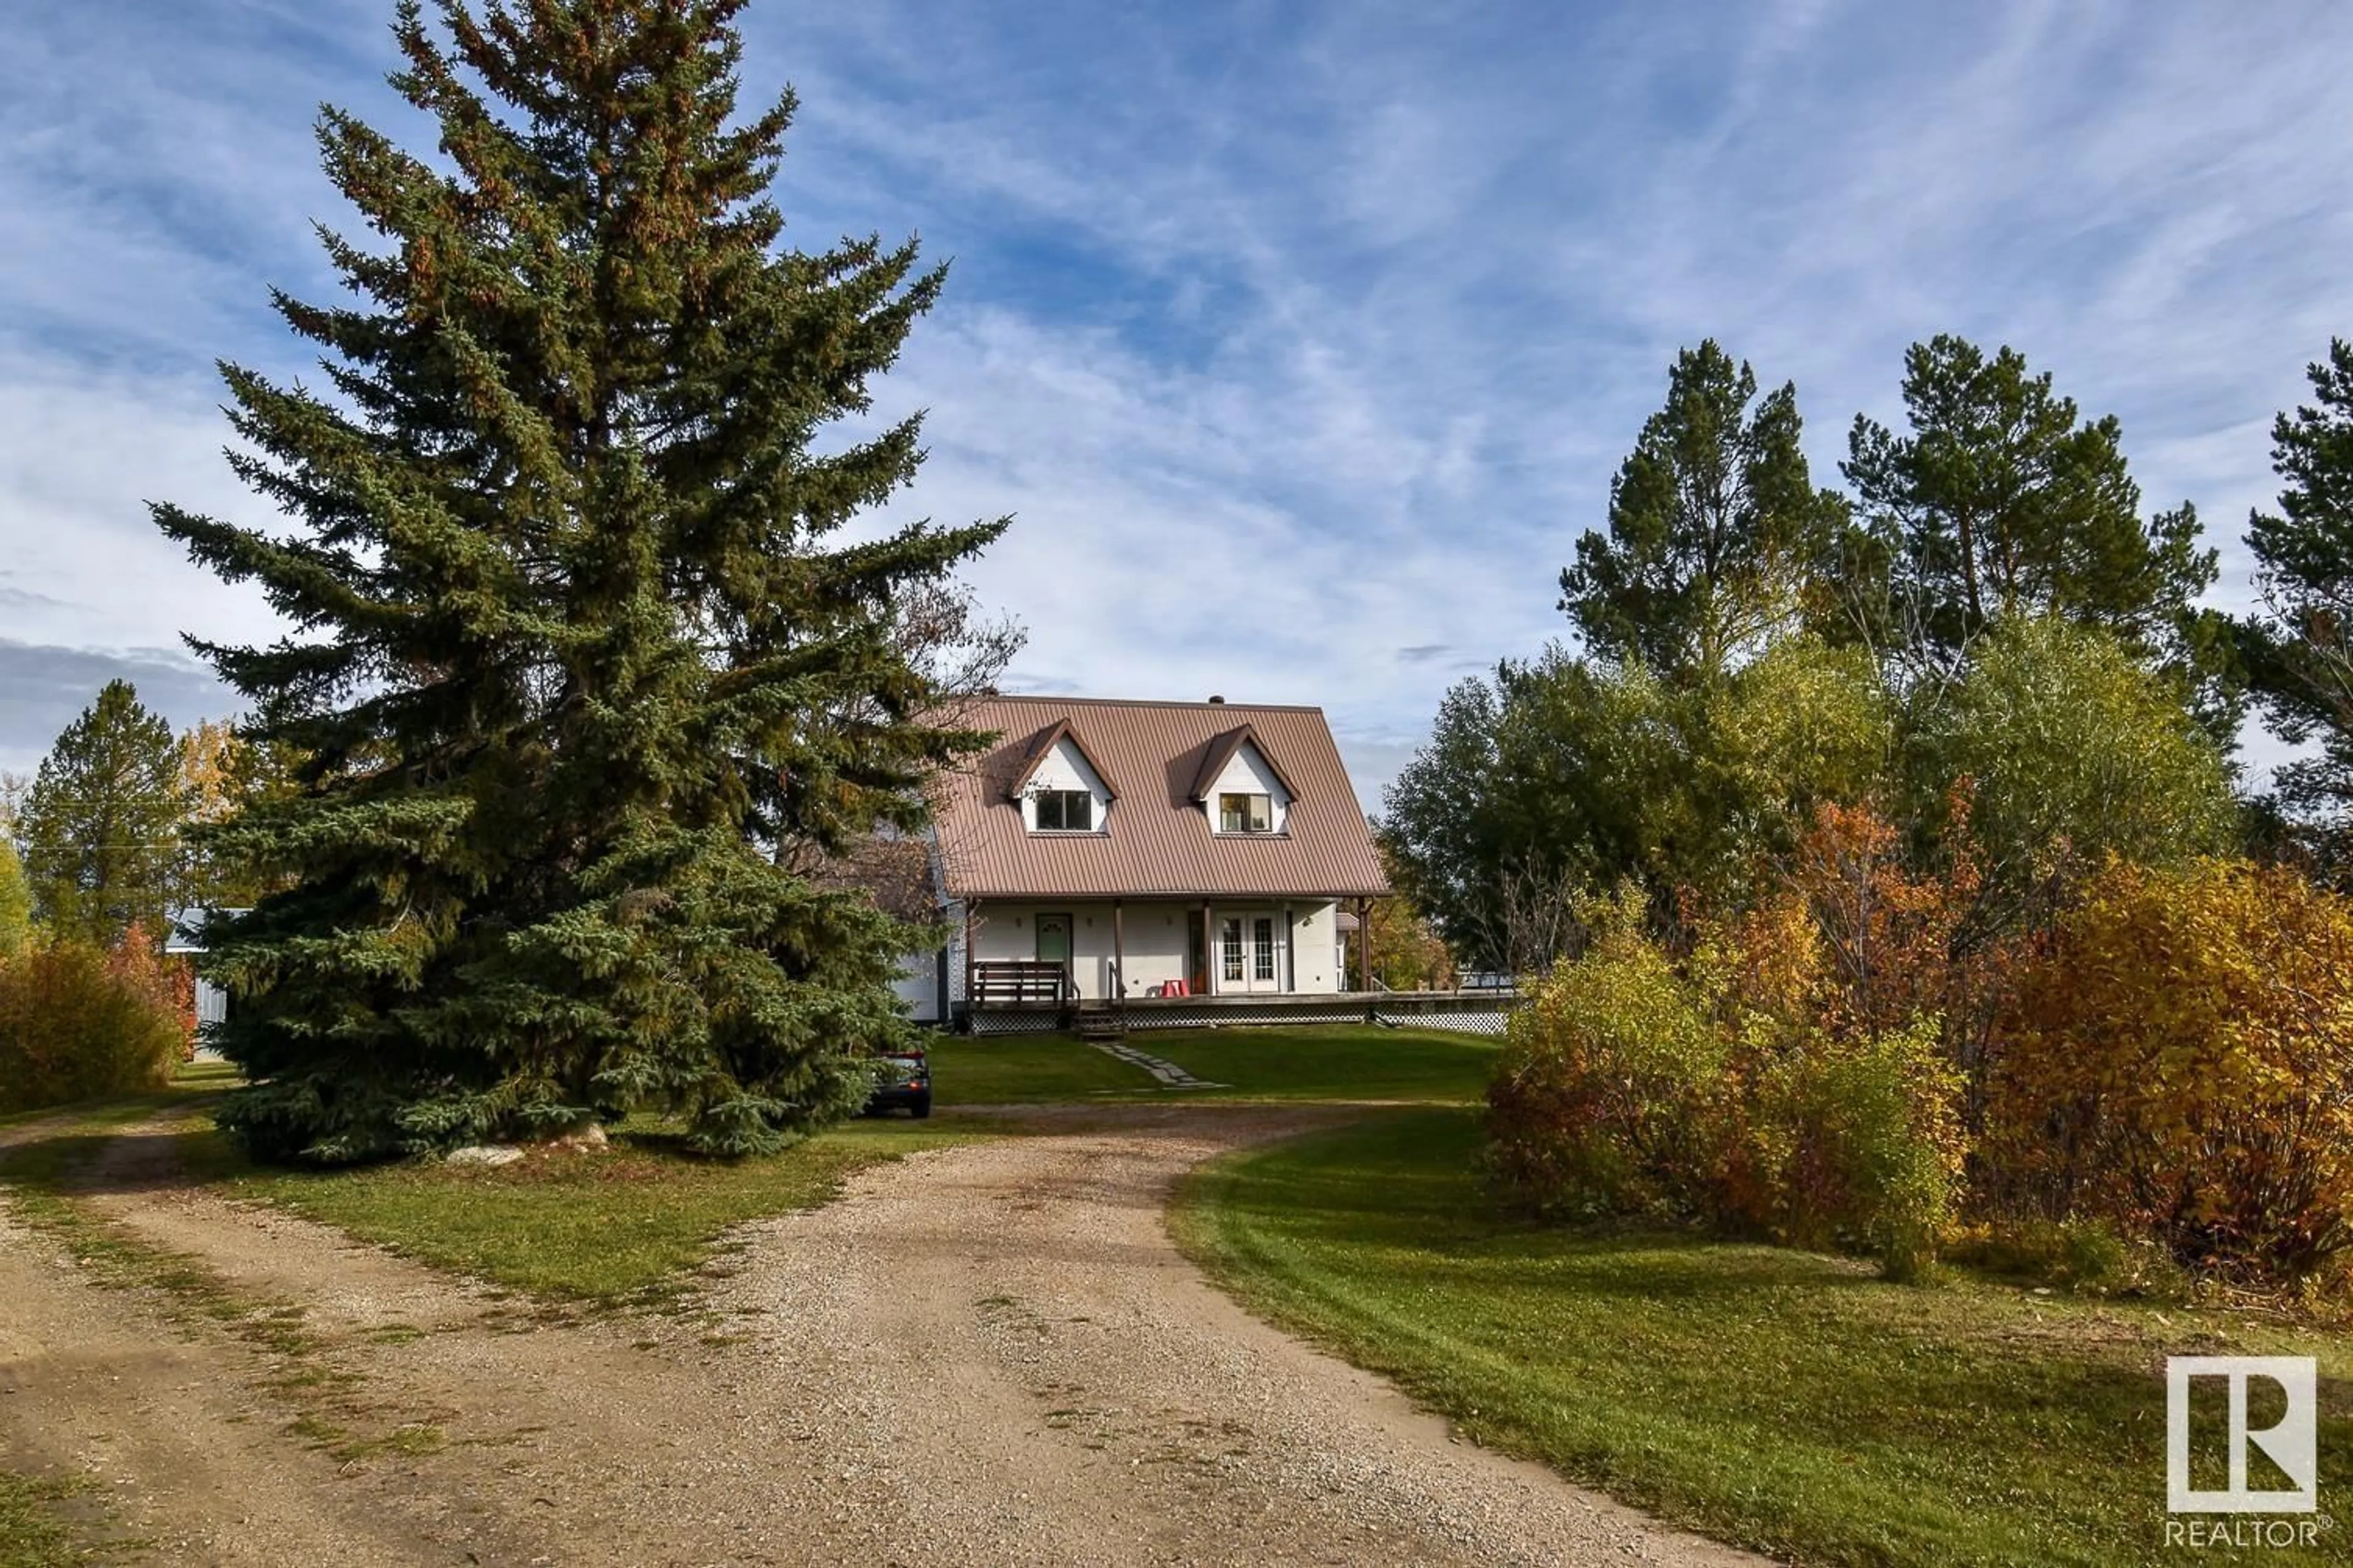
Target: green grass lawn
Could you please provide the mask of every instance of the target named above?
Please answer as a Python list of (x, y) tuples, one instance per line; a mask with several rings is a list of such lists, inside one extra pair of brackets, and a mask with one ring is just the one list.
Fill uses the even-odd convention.
[(1131, 1046), (1179, 1065), (1195, 1077), (1227, 1087), (1210, 1093), (1217, 1098), (1293, 1100), (1384, 1100), (1468, 1102), (1482, 1100), (1501, 1042), (1464, 1033), (1367, 1026), (1318, 1025), (1272, 1028), (1142, 1030), (1128, 1037)]
[(1030, 1104), (1097, 1099), (1155, 1089), (1154, 1080), (1145, 1071), (1065, 1035), (974, 1037), (940, 1034), (927, 1041), (934, 1076), (935, 1104), (943, 1110), (969, 1105)]
[[(1178, 1229), (1195, 1256), (1259, 1310), (1398, 1381), (1482, 1441), (1545, 1459), (1566, 1474), (1733, 1541), (1811, 1563), (1848, 1564), (2099, 1564), (2181, 1562), (2188, 1549), (2162, 1545), (2167, 1353), (2315, 1353), (2323, 1371), (2322, 1509), (2353, 1486), (2353, 1362), (2342, 1337), (2225, 1311), (2098, 1302), (1960, 1278), (1927, 1289), (1889, 1285), (1852, 1260), (1675, 1237), (1573, 1235), (1500, 1217), (1472, 1174), (1478, 1131), (1467, 1110), (1390, 1114), (1227, 1162), (1196, 1176), (1180, 1201)], [(2325, 1529), (2316, 1552), (2257, 1552), (2264, 1560), (2353, 1563), (2353, 1522)]]
[(931, 1047), (941, 1106), (1098, 1100), (1131, 1094), (1162, 1097), (1298, 1100), (1468, 1102), (1482, 1098), (1500, 1044), (1464, 1033), (1318, 1024), (1271, 1028), (1244, 1027), (1137, 1030), (1127, 1037), (1130, 1047), (1174, 1063), (1217, 1089), (1176, 1091), (1162, 1089), (1143, 1071), (1066, 1036), (938, 1037)]

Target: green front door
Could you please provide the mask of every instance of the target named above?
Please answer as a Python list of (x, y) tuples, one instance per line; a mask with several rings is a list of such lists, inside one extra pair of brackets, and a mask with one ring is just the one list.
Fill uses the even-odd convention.
[(1050, 962), (1061, 966), (1066, 974), (1070, 973), (1072, 955), (1071, 917), (1067, 914), (1039, 914), (1035, 920), (1036, 958), (1042, 963)]

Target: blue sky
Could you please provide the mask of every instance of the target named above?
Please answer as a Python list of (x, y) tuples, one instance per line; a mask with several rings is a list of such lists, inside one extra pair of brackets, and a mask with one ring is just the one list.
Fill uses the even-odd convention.
[[(797, 238), (913, 232), (955, 266), (947, 297), (881, 393), (882, 412), (928, 407), (931, 460), (903, 511), (950, 519), (1017, 512), (1016, 529), (972, 574), (984, 599), (1029, 627), (1017, 684), (1030, 689), (1322, 703), (1369, 802), (1421, 735), (1445, 686), (1560, 632), (1556, 583), (1681, 347), (1711, 334), (1799, 394), (1819, 479), (1831, 479), (1855, 413), (1894, 420), (1904, 347), (1941, 330), (2018, 346), (2092, 413), (2116, 412), (2149, 506), (2194, 500), (2223, 556), (2222, 602), (2247, 597), (2244, 517), (2272, 494), (2267, 427), (2334, 332), (2353, 333), (2353, 10), (2315, 5), (1356, 4), (753, 3), (745, 16), (748, 88), (794, 82), (804, 100), (778, 195)], [(205, 578), (151, 531), (144, 498), (256, 518), (221, 464), (216, 357), (300, 373), (304, 368), (265, 304), (269, 284), (320, 297), (328, 287), (308, 225), (348, 219), (317, 169), (310, 130), (320, 100), (349, 106), (416, 146), (430, 134), (389, 97), (385, 0), (117, 0), (9, 9), (0, 71), (0, 769), (26, 769), (112, 668), (182, 724), (229, 705), (176, 651), (176, 637), (266, 634), (259, 601)]]

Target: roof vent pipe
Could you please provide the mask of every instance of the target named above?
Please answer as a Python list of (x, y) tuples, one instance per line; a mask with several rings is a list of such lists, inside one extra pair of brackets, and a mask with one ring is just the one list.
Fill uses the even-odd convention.
[(1222, 695), (1212, 694), (1207, 700), (1209, 704), (1222, 705), (1226, 701)]

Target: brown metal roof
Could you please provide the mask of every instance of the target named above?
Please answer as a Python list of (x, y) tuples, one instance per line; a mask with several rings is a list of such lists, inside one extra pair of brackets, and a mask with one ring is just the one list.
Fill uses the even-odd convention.
[[(973, 763), (943, 780), (936, 803), (944, 879), (953, 898), (1161, 896), (1261, 897), (1378, 896), (1389, 891), (1365, 817), (1319, 708), (997, 696), (981, 700), (957, 717), (959, 727), (998, 732), (999, 742)], [(1103, 833), (1031, 835), (1008, 791), (1013, 780), (1035, 770), (1034, 741), (1063, 722), (1083, 738), (1090, 763), (1122, 788)], [(1229, 757), (1242, 727), (1295, 796), (1282, 835), (1214, 835), (1209, 816), (1192, 794), (1207, 755), (1222, 742)]]

